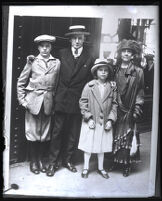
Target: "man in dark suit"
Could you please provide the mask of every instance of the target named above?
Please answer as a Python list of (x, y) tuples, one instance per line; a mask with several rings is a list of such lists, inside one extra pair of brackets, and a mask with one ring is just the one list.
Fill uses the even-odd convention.
[(69, 26), (69, 33), (66, 34), (66, 36), (70, 37), (71, 47), (64, 49), (60, 50), (60, 58), (61, 62), (60, 77), (55, 99), (55, 105), (54, 126), (52, 132), (50, 148), (49, 159), (49, 166), (47, 172), (47, 176), (53, 176), (57, 168), (57, 163), (59, 159), (60, 152), (63, 147), (64, 150), (62, 160), (63, 166), (72, 172), (77, 172), (76, 167), (72, 163), (72, 157), (77, 146), (80, 132), (81, 122), (81, 115), (79, 107), (79, 100), (81, 96), (82, 90), (86, 83), (92, 79), (90, 71), (95, 59), (91, 52), (83, 45), (85, 40), (85, 36), (90, 34), (85, 30), (85, 26), (79, 25)]

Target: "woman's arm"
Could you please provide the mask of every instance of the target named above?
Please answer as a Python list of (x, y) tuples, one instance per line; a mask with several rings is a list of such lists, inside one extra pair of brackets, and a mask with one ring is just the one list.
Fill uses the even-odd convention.
[(144, 74), (142, 69), (140, 69), (139, 74), (139, 81), (138, 85), (139, 84), (136, 97), (134, 109), (133, 114), (134, 119), (138, 119), (142, 114), (142, 107), (144, 103)]

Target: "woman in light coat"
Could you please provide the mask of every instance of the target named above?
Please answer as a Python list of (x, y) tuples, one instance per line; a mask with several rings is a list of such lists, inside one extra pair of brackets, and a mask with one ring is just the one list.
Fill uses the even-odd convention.
[(107, 60), (97, 59), (94, 66), (92, 67), (91, 71), (93, 75), (96, 79), (93, 80), (86, 84), (83, 90), (82, 95), (79, 102), (82, 116), (82, 123), (80, 136), (78, 148), (84, 152), (84, 168), (82, 174), (82, 178), (87, 178), (89, 171), (89, 160), (92, 153), (97, 153), (98, 157), (98, 173), (105, 178), (109, 177), (107, 173), (103, 168), (104, 154), (106, 152), (112, 152), (112, 147), (113, 135), (112, 124), (116, 121), (117, 115), (116, 89), (113, 84), (110, 80), (112, 73), (111, 65), (107, 63)]

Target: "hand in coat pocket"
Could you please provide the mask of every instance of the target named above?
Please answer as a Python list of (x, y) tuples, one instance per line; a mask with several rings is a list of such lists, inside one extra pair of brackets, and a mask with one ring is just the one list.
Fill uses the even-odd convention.
[(24, 103), (22, 105), (26, 110), (27, 108), (28, 103), (26, 101), (25, 100)]
[(112, 129), (112, 121), (107, 121), (106, 125), (105, 126), (105, 130), (108, 131)]
[(94, 129), (95, 128), (95, 124), (94, 120), (90, 119), (88, 122), (88, 125), (90, 129)]

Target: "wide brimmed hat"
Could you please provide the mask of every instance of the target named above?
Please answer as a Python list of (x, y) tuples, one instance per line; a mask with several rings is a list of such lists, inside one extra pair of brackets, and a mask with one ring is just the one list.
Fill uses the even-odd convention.
[(90, 33), (86, 31), (85, 26), (81, 25), (74, 25), (69, 27), (69, 32), (64, 35), (66, 36), (79, 35), (83, 34), (84, 35), (90, 35)]
[(52, 43), (55, 42), (56, 38), (55, 36), (47, 35), (39, 35), (41, 36), (37, 36), (34, 40), (34, 42), (38, 43), (43, 42), (48, 42)]
[(117, 47), (117, 51), (120, 52), (124, 49), (128, 49), (133, 50), (131, 51), (135, 54), (140, 54), (141, 52), (141, 48), (140, 44), (136, 41), (132, 40), (129, 40), (123, 39), (119, 44)]
[(111, 62), (106, 59), (98, 58), (97, 60), (96, 58), (94, 65), (91, 69), (91, 72), (94, 77), (95, 75), (95, 73), (98, 68), (102, 66), (106, 66), (108, 69), (111, 77), (113, 73), (113, 66), (112, 62)]

